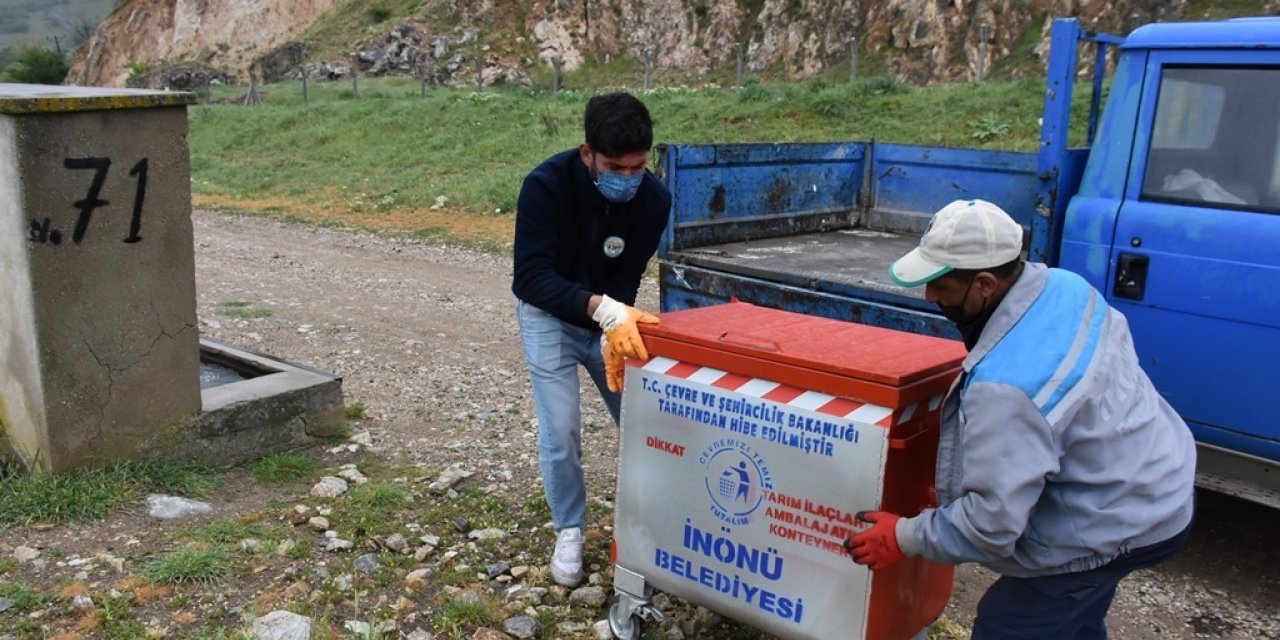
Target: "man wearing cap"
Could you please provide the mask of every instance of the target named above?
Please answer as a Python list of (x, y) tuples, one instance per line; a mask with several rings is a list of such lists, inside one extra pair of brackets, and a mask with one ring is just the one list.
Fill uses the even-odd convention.
[(939, 505), (908, 518), (885, 512), (858, 514), (871, 525), (848, 543), (855, 561), (879, 572), (907, 557), (920, 556), (942, 564), (977, 562), (1002, 575), (979, 601), (973, 639), (1106, 638), (1105, 619), (1119, 580), (1133, 571), (1168, 559), (1187, 541), (1193, 513), (1195, 449), (1190, 431), (1140, 369), (1125, 317), (1107, 304), (1102, 295), (1075, 273), (1022, 261), (1022, 227), (996, 205), (980, 200), (954, 201), (935, 214), (918, 247), (891, 265), (891, 279), (905, 287), (925, 286), (925, 297), (956, 325), (970, 354), (944, 404), (935, 482)]
[(535, 168), (525, 179), (517, 203), (512, 291), (517, 298), (517, 317), (530, 374), (538, 424), (539, 462), (547, 501), (558, 537), (548, 573), (557, 584), (574, 586), (582, 580), (583, 523), (586, 491), (581, 460), (579, 367), (587, 369), (616, 424), (625, 357), (648, 358), (636, 323), (657, 323), (657, 318), (633, 307), (642, 276), (666, 226), (671, 200), (669, 192), (646, 168), (653, 137), (650, 114), (641, 101), (625, 92), (594, 96), (586, 106), (584, 118), (585, 141), (576, 148), (556, 154)]

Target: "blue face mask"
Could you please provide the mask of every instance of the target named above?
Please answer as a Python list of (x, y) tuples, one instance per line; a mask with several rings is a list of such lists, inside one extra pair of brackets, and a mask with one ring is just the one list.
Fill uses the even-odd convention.
[(609, 201), (615, 203), (624, 203), (630, 201), (635, 195), (644, 177), (644, 171), (640, 171), (630, 176), (604, 171), (597, 168), (595, 183), (600, 193)]

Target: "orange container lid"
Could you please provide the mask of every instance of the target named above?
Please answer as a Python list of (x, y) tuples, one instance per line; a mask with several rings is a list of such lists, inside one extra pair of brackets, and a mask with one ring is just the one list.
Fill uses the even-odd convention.
[(688, 350), (692, 353), (706, 353), (706, 349), (877, 384), (900, 388), (957, 368), (967, 354), (962, 342), (784, 311), (736, 301), (724, 304), (661, 314), (661, 324), (639, 325), (648, 345), (653, 336), (658, 355), (682, 360), (681, 343), (703, 348)]

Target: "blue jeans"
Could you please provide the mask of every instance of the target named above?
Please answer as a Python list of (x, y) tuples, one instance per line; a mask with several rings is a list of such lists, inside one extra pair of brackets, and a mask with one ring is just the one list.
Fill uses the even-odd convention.
[(1191, 528), (1189, 524), (1184, 531), (1165, 541), (1133, 550), (1094, 570), (1073, 573), (1026, 578), (1000, 577), (985, 593), (979, 604), (972, 635), (972, 640), (1106, 640), (1105, 619), (1115, 595), (1118, 582), (1135, 570), (1152, 566), (1170, 558), (1186, 544)]
[(538, 307), (517, 299), (517, 315), (524, 349), (530, 372), (538, 425), (539, 460), (546, 498), (556, 531), (583, 525), (586, 490), (581, 461), (581, 426), (579, 365), (585, 367), (601, 394), (616, 425), (619, 417), (620, 395), (608, 390), (600, 344), (601, 333), (565, 322)]

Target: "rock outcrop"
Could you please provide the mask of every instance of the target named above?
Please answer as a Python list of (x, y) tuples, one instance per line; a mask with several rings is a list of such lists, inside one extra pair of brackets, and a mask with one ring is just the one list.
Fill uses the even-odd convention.
[[(1078, 16), (1087, 28), (1124, 33), (1146, 22), (1204, 17), (1187, 15), (1189, 0), (619, 0), (606, 3), (589, 0), (424, 0), (416, 13), (403, 23), (365, 24), (351, 30), (351, 42), (337, 44), (348, 52), (336, 59), (312, 59), (307, 45), (297, 41), (318, 17), (342, 2), (338, 0), (127, 0), (109, 16), (77, 54), (68, 82), (78, 84), (121, 85), (128, 76), (130, 65), (182, 60), (201, 62), (242, 76), (255, 62), (269, 81), (302, 73), (341, 78), (357, 66), (360, 73), (424, 75), (434, 82), (460, 84), (473, 83), (478, 65), (484, 81), (527, 82), (531, 68), (556, 60), (569, 72), (591, 60), (642, 59), (647, 52), (657, 67), (677, 67), (696, 73), (735, 62), (740, 46), (750, 71), (770, 71), (795, 79), (810, 77), (830, 66), (848, 64), (851, 44), (898, 79), (917, 83), (963, 80), (976, 75), (982, 24), (992, 25), (985, 61), (988, 69), (1014, 59), (1017, 68), (1034, 70), (1047, 50), (1050, 17)], [(1280, 12), (1280, 0), (1266, 0), (1265, 11)]]
[(123, 86), (136, 64), (157, 67), (182, 61), (193, 61), (241, 74), (258, 55), (281, 44), (306, 28), (342, 0), (127, 0), (113, 10), (75, 54), (66, 83), (75, 85)]

